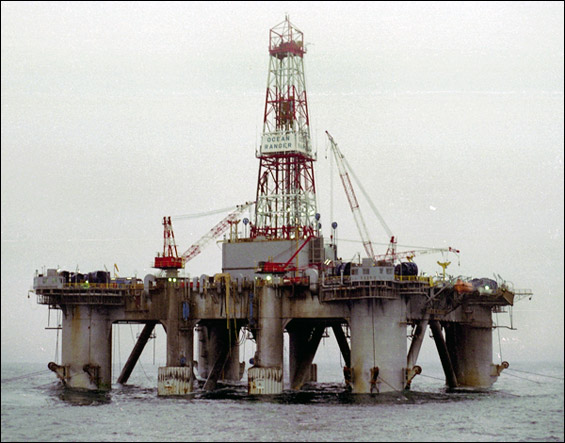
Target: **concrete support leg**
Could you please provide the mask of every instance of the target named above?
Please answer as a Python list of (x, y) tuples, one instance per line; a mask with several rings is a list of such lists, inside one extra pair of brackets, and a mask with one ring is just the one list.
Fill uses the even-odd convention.
[(123, 384), (127, 382), (140, 356), (152, 333), (157, 322), (155, 321), (151, 321), (146, 324), (143, 329), (118, 379), (118, 383)]
[(229, 356), (229, 349), (227, 331), (224, 324), (218, 325), (207, 325), (208, 337), (207, 343), (208, 345), (208, 375), (203, 390), (210, 391), (216, 389), (218, 380), (222, 378), (224, 368)]
[(492, 363), (492, 355), (493, 351), (492, 340), (492, 328), (488, 326), (488, 320), (490, 320), (490, 309), (485, 314), (485, 320), (483, 327), (472, 326), (465, 324), (451, 324), (446, 330), (447, 347), (453, 363), (459, 386), (477, 388), (488, 388), (496, 381), (501, 369)]
[(225, 329), (225, 334), (228, 339), (227, 343), (229, 351), (227, 359), (223, 369), (221, 379), (228, 381), (237, 381), (241, 380), (240, 367), (240, 354), (239, 343), (238, 345), (240, 327), (233, 323), (233, 319), (230, 323), (230, 329)]
[(193, 338), (194, 320), (180, 320), (181, 307), (183, 302), (182, 297), (182, 293), (174, 284), (170, 284), (167, 288), (168, 302), (168, 319), (164, 324), (167, 335), (167, 366), (158, 368), (158, 395), (182, 395), (187, 394), (193, 391)]
[(305, 382), (309, 381), (311, 373), (311, 366), (323, 334), (325, 330), (325, 325), (318, 325), (298, 320), (294, 320), (286, 327), (289, 334), (289, 370), (290, 388), (294, 390), (300, 390)]
[(193, 363), (193, 339), (194, 333), (192, 328), (175, 329), (169, 320), (169, 323), (166, 328), (167, 336), (167, 366), (174, 367), (181, 367), (188, 366), (192, 367)]
[(442, 329), (439, 321), (435, 320), (430, 322), (430, 326), (442, 365), (446, 379), (446, 383), (450, 388), (454, 388), (458, 386), (458, 378), (455, 373), (450, 354), (447, 347), (446, 342), (443, 336)]
[(277, 394), (283, 391), (283, 339), (282, 306), (282, 297), (278, 290), (270, 286), (263, 286), (258, 293), (259, 300), (258, 307), (257, 349), (254, 359), (254, 366), (248, 369), (248, 385), (250, 394)]
[(350, 324), (351, 336), (351, 387), (353, 393), (378, 393), (403, 390), (405, 385), (405, 375), (407, 344), (406, 337), (406, 305), (402, 299), (366, 299), (352, 304)]
[(207, 378), (210, 371), (210, 365), (208, 351), (209, 347), (208, 330), (207, 325), (200, 323), (197, 328), (198, 334), (198, 363), (197, 367), (199, 376), (205, 379)]
[(112, 321), (110, 317), (108, 308), (76, 305), (67, 307), (66, 315), (63, 316), (62, 329), (62, 362), (60, 371), (56, 371), (67, 387), (79, 389), (96, 390), (109, 390), (111, 386), (111, 349)]
[(241, 363), (239, 359), (240, 352), (238, 343), (240, 327), (232, 321), (230, 324), (231, 327), (228, 331), (226, 321), (221, 321), (202, 323), (198, 326), (198, 375), (207, 380), (220, 354), (224, 355), (225, 361), (221, 370), (217, 378), (223, 380), (237, 381), (241, 380)]
[(205, 363), (208, 365), (202, 373), (199, 369), (199, 374), (206, 373), (206, 382), (204, 386), (204, 390), (214, 390), (218, 380), (229, 380), (236, 381), (240, 379), (239, 347), (237, 341), (239, 333), (239, 328), (235, 329), (230, 323), (231, 328), (228, 329), (225, 321), (208, 322), (202, 330), (207, 332), (199, 337), (199, 347), (206, 348), (206, 356)]
[(185, 366), (190, 367), (190, 370), (193, 371), (194, 345), (194, 323), (190, 322), (186, 327), (179, 329), (179, 359), (181, 366)]

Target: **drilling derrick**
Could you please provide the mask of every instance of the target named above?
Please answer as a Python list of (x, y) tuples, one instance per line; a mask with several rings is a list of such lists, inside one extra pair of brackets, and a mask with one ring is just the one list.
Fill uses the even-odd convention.
[(255, 224), (251, 226), (250, 234), (252, 238), (263, 237), (270, 239), (292, 239), (305, 238), (313, 234), (317, 225), (315, 187), (313, 162), (315, 158), (311, 145), (303, 60), (305, 52), (303, 34), (287, 19), (270, 30), (269, 53), (269, 72), (266, 95), (262, 138), (260, 148), (256, 154), (260, 161), (256, 200)]

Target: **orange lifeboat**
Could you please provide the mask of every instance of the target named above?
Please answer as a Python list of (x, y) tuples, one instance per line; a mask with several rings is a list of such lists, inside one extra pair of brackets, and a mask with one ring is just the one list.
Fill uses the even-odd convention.
[(472, 284), (468, 282), (465, 282), (460, 279), (458, 279), (455, 284), (454, 288), (459, 294), (464, 293), (473, 292), (474, 288)]

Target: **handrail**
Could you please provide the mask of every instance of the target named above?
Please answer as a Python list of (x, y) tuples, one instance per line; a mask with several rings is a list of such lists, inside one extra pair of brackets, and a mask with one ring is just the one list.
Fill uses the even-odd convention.
[(68, 288), (91, 289), (143, 289), (145, 284), (135, 283), (97, 283), (81, 282), (79, 283), (64, 283), (62, 288)]
[(421, 282), (428, 283), (430, 287), (431, 286), (434, 286), (434, 282), (433, 277), (429, 276), (406, 276), (396, 275), (395, 278), (396, 281), (417, 282)]

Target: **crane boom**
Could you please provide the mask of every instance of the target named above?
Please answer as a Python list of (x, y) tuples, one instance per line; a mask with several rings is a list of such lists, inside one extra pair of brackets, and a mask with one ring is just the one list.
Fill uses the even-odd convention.
[(361, 236), (362, 243), (368, 256), (376, 262), (375, 256), (367, 228), (360, 210), (359, 204), (348, 173), (345, 167), (344, 158), (332, 136), (331, 136), (327, 130), (326, 133), (330, 141), (335, 160), (337, 165), (342, 183), (352, 212), (359, 232)]
[(211, 229), (187, 250), (182, 254), (182, 258), (185, 264), (186, 263), (199, 254), (208, 243), (218, 237), (227, 230), (230, 225), (245, 209), (256, 202), (247, 202), (237, 206), (235, 210), (228, 215)]
[(393, 234), (391, 230), (382, 216), (375, 206), (367, 192), (351, 167), (345, 157), (342, 158), (346, 167), (351, 173), (352, 176), (358, 187), (361, 191), (376, 217), (378, 218), (382, 226), (385, 230), (389, 238), (394, 238)]
[[(395, 252), (395, 259), (401, 260), (399, 259), (405, 258), (409, 260), (416, 255), (420, 255), (433, 253), (444, 252), (450, 252), (457, 255), (461, 252), (459, 250), (451, 247), (446, 248), (433, 248)], [(390, 255), (387, 251), (387, 254), (380, 255), (376, 256), (376, 260), (386, 260)]]
[[(450, 247), (448, 248), (430, 248), (422, 250), (416, 250), (396, 252), (397, 241), (392, 232), (374, 205), (337, 145), (337, 144), (327, 130), (326, 133), (330, 141), (333, 154), (338, 166), (340, 176), (352, 212), (360, 234), (363, 245), (368, 256), (373, 259), (375, 264), (384, 262), (392, 264), (403, 258), (411, 259), (414, 255), (441, 252), (451, 252), (457, 254), (461, 251)], [(390, 242), (386, 254), (378, 255), (374, 254), (373, 248), (366, 225), (363, 218), (355, 192), (350, 179), (348, 171), (350, 171), (359, 187), (365, 196), (375, 214), (390, 237)]]
[(267, 262), (259, 262), (260, 266), (258, 268), (258, 272), (267, 273), (284, 273), (287, 271), (294, 271), (298, 270), (294, 267), (289, 267), (290, 264), (298, 254), (315, 235), (310, 235), (305, 239), (303, 243), (285, 263)]

